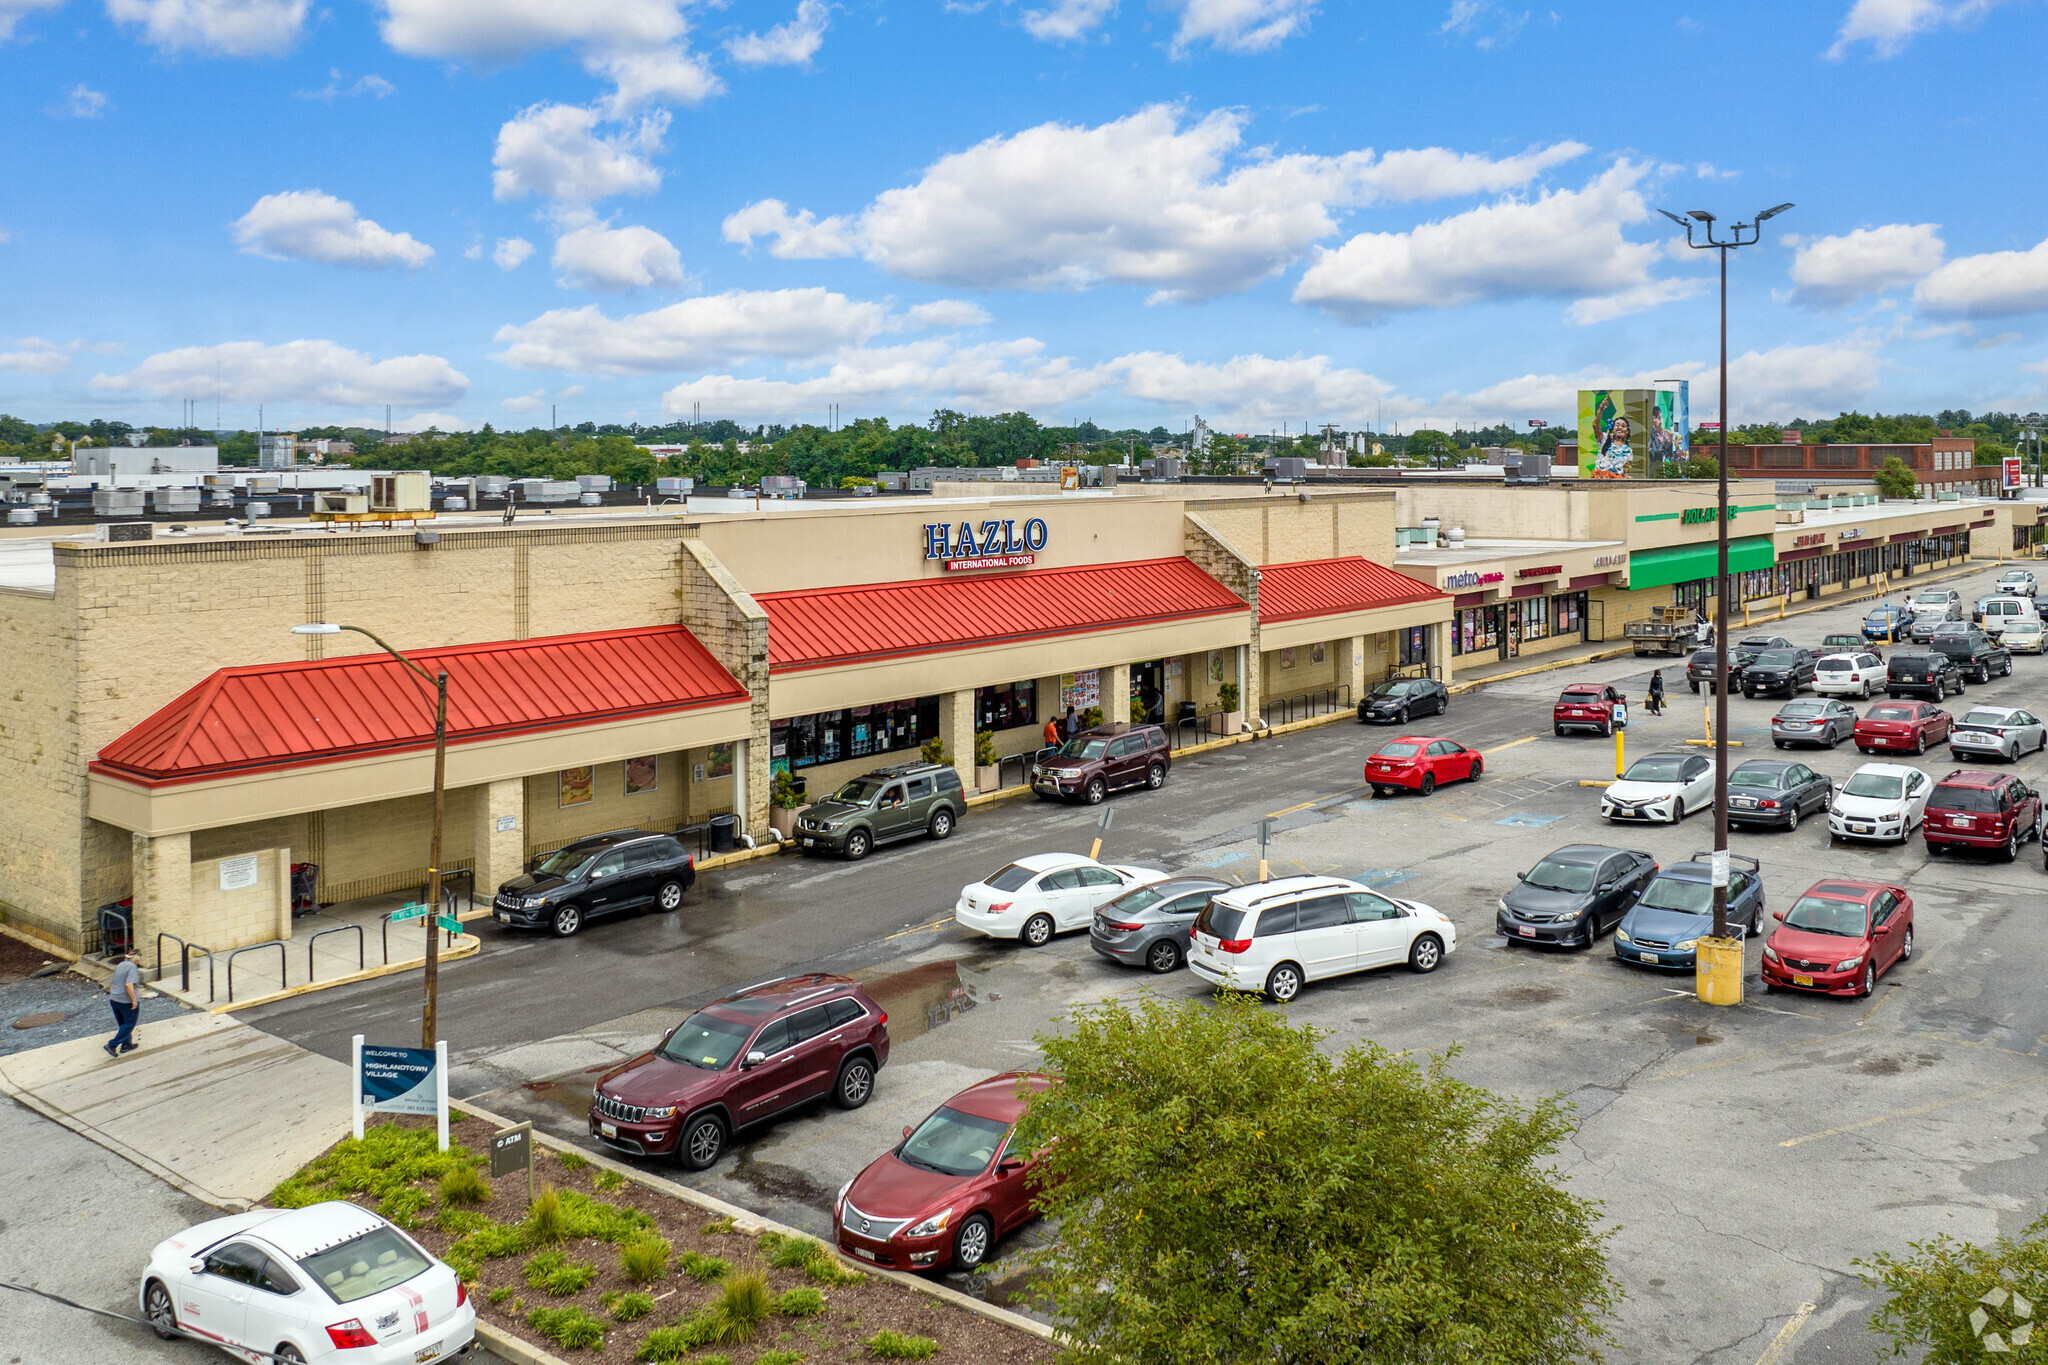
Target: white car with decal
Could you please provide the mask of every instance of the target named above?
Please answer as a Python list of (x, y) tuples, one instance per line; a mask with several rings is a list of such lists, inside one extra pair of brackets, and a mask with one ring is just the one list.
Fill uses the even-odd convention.
[(1166, 872), (1134, 866), (1102, 864), (1085, 855), (1056, 853), (1026, 856), (1006, 866), (984, 880), (964, 887), (956, 903), (955, 920), (961, 926), (991, 937), (1016, 939), (1028, 947), (1043, 946), (1055, 933), (1089, 927), (1096, 909), (1132, 889), (1165, 878)]

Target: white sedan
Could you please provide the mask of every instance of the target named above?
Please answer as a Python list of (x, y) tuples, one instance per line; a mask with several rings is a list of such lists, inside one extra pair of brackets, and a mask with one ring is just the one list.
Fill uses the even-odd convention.
[(1862, 765), (1835, 792), (1829, 811), (1830, 838), (1906, 843), (1914, 829), (1924, 824), (1925, 809), (1935, 783), (1926, 773), (1907, 765), (1872, 763)]
[(1027, 946), (1042, 946), (1057, 932), (1088, 927), (1097, 908), (1129, 890), (1167, 877), (1166, 872), (1141, 867), (1103, 864), (1083, 855), (1056, 853), (1027, 856), (1010, 864), (984, 880), (964, 887), (956, 905), (955, 922), (973, 931), (996, 938), (1017, 939)]
[(1602, 794), (1601, 813), (1607, 820), (1677, 823), (1690, 813), (1712, 806), (1714, 793), (1714, 764), (1703, 755), (1684, 753), (1658, 753), (1639, 758)]
[(289, 1210), (263, 1209), (200, 1223), (156, 1246), (139, 1285), (142, 1314), (161, 1338), (187, 1336), (219, 1346), (239, 1357), (261, 1360), (260, 1351), (283, 1361), (344, 1361), (359, 1365), (421, 1365), (465, 1351), (475, 1337), (476, 1314), (456, 1273), (383, 1217), (342, 1200)]

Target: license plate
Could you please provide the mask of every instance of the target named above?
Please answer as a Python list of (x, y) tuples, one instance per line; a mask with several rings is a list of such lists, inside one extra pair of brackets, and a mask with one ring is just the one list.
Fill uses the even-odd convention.
[(1967, 828), (1970, 822), (1966, 819), (1962, 818), (1951, 818), (1949, 823), (1952, 827), (1961, 828)]
[(859, 1247), (851, 1248), (857, 1256), (873, 1261), (877, 1259), (877, 1253), (871, 1250)]
[(1642, 952), (1637, 954), (1640, 961), (1651, 963), (1657, 963), (1660, 959), (1656, 954), (1647, 952)]
[(804, 838), (800, 840), (801, 847), (808, 848), (815, 846), (815, 840), (808, 838)]
[(415, 1365), (421, 1365), (425, 1362), (432, 1361), (441, 1355), (443, 1343), (438, 1343), (416, 1350), (413, 1358)]
[(1518, 928), (1518, 933), (1524, 937), (1534, 937), (1536, 933), (1535, 929), (1531, 927), (1523, 926)]
[(1868, 824), (1860, 824), (1852, 823), (1848, 827), (1851, 832), (1860, 833), (1872, 833), (1874, 827)]
[(1812, 976), (1794, 974), (1793, 981), (1795, 985), (1806, 987), (1812, 987), (1814, 983)]
[(494, 910), (493, 917), (495, 921), (502, 922), (509, 918), (503, 910)]
[(610, 1138), (615, 1138), (619, 1135), (616, 1125), (606, 1122), (600, 1122), (599, 1129), (602, 1136)]

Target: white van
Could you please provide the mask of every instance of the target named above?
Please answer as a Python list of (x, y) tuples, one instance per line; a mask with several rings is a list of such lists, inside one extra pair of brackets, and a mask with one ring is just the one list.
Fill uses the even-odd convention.
[(1354, 881), (1329, 877), (1297, 876), (1241, 887), (1214, 896), (1193, 927), (1187, 965), (1199, 978), (1230, 989), (1262, 993), (1279, 1004), (1292, 1000), (1307, 982), (1404, 962), (1419, 973), (1433, 972), (1456, 946), (1456, 929), (1449, 919), (1428, 905), (1386, 897)]
[(2039, 615), (2034, 600), (2021, 596), (2002, 594), (1984, 598), (1980, 604), (1982, 627), (1988, 636), (1995, 640), (1999, 639), (2010, 624), (2022, 620), (2039, 620)]

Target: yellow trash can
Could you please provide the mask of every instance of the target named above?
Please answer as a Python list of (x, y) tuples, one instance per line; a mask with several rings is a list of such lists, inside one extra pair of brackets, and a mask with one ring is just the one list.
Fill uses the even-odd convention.
[(1703, 1004), (1729, 1006), (1742, 1004), (1744, 966), (1744, 940), (1740, 937), (1723, 939), (1702, 937), (1697, 940), (1696, 957), (1696, 994)]

